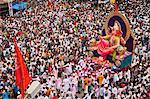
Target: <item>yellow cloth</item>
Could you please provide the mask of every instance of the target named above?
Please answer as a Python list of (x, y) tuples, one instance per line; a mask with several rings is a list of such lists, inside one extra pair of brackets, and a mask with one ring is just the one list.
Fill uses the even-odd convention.
[(102, 76), (101, 74), (98, 78), (99, 82), (100, 87), (101, 86), (104, 78), (103, 74)]

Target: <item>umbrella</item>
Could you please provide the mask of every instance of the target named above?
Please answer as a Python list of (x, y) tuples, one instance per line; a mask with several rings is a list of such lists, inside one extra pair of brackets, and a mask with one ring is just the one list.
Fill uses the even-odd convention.
[(15, 3), (12, 7), (13, 9), (18, 10), (25, 9), (27, 7), (27, 3), (25, 2), (18, 2), (20, 3)]

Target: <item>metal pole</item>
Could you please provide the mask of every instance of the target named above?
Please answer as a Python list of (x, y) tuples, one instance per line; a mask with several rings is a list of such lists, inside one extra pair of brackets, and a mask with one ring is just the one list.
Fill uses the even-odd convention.
[(8, 0), (9, 13), (10, 16), (13, 16), (13, 11), (12, 4), (12, 0)]

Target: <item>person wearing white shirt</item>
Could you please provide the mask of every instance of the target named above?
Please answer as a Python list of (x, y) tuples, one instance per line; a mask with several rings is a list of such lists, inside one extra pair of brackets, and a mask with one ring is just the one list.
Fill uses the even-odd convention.
[(101, 87), (100, 88), (100, 92), (99, 90), (100, 94), (101, 99), (103, 99), (104, 94), (104, 90), (105, 90), (103, 83)]
[(67, 92), (70, 86), (69, 84), (69, 80), (66, 76), (64, 80), (63, 79), (64, 87), (64, 92)]
[(119, 79), (122, 79), (123, 75), (123, 72), (121, 70), (119, 73)]
[(75, 98), (76, 92), (77, 92), (77, 88), (76, 85), (72, 84), (72, 90), (71, 88), (73, 98)]
[(93, 94), (87, 93), (83, 99), (92, 99), (91, 96)]
[(100, 98), (100, 89), (97, 85), (97, 88), (95, 90), (97, 99), (98, 98)]
[(104, 92), (104, 99), (110, 99), (111, 95), (111, 93), (109, 89), (107, 88)]
[(48, 96), (45, 96), (44, 99), (49, 99)]
[(67, 73), (68, 75), (72, 73), (72, 66), (70, 64), (66, 67)]
[(70, 87), (66, 93), (66, 99), (72, 99), (73, 96), (71, 90), (70, 89)]
[(40, 67), (40, 73), (42, 73), (43, 75), (44, 71), (45, 67), (46, 66), (42, 65)]
[(62, 81), (61, 78), (58, 78), (56, 81), (56, 87), (57, 89), (61, 89), (61, 85)]
[(88, 92), (88, 87), (87, 85), (84, 91), (85, 94), (89, 93)]
[(108, 85), (109, 83), (109, 77), (108, 75), (105, 79), (104, 77), (102, 84)]
[(128, 71), (126, 73), (128, 82), (130, 82), (131, 74), (130, 70), (128, 68)]
[(115, 86), (112, 88), (112, 92), (115, 96), (116, 97), (118, 93), (117, 91), (118, 91), (116, 87)]
[(114, 83), (115, 82), (119, 81), (119, 78), (117, 73), (115, 73), (113, 79)]

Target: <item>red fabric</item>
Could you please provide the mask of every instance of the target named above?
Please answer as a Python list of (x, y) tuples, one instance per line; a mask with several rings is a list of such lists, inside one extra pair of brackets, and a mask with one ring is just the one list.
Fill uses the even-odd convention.
[(117, 34), (116, 32), (116, 36), (122, 36), (123, 32), (122, 34), (122, 31), (118, 30), (116, 30)]
[(27, 68), (24, 62), (24, 60), (20, 51), (16, 43), (16, 42), (15, 40), (15, 45), (16, 59), (16, 68), (15, 72), (16, 78), (16, 85), (20, 88), (23, 99), (24, 97), (24, 92), (30, 82), (30, 78), (31, 79), (28, 72)]
[(121, 84), (121, 86), (123, 89), (126, 85), (125, 84)]
[(53, 72), (52, 71), (52, 69), (50, 65), (48, 68), (49, 73)]
[(48, 6), (51, 6), (51, 2), (48, 0)]
[(81, 41), (82, 40), (82, 36), (80, 36)]
[(76, 26), (76, 21), (74, 21), (74, 25)]
[(57, 99), (57, 97), (55, 96), (53, 96), (52, 99)]
[(97, 49), (98, 55), (99, 53), (102, 57), (106, 58), (105, 57), (112, 52), (111, 50), (105, 51), (108, 46), (109, 48), (109, 42), (103, 39), (98, 43), (98, 51)]
[(150, 97), (150, 89), (147, 93), (147, 96)]
[(16, 36), (24, 34), (21, 32), (17, 32)]

